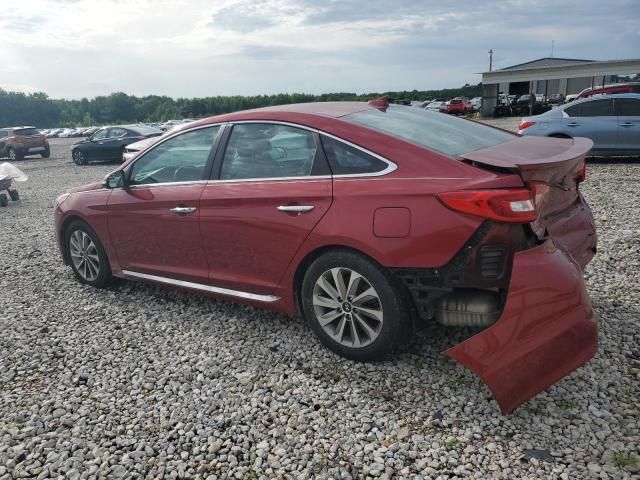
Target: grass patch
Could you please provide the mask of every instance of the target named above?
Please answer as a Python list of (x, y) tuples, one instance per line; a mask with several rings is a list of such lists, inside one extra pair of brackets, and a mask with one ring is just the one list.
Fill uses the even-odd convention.
[(456, 439), (451, 440), (446, 442), (446, 447), (448, 450), (452, 450), (459, 446), (461, 444), (460, 440)]
[(629, 454), (620, 452), (615, 454), (613, 460), (615, 465), (622, 467), (629, 466), (633, 466), (637, 465), (638, 461), (635, 456)]

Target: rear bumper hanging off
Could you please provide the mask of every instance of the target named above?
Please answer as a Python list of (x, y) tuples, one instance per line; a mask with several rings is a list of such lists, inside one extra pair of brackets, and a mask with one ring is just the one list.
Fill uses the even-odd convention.
[(491, 326), (467, 340), (451, 348), (444, 353), (475, 372), (491, 390), (503, 413), (509, 412), (576, 369), (595, 355), (598, 343), (597, 323), (584, 285), (581, 268), (566, 254), (555, 246), (551, 240), (547, 240), (543, 245), (515, 253), (511, 279), (503, 312), (499, 319)]

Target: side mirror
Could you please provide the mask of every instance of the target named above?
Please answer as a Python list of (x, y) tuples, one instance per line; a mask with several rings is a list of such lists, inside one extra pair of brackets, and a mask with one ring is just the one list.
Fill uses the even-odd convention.
[(118, 188), (125, 186), (125, 173), (121, 170), (116, 170), (107, 176), (104, 181), (104, 187), (110, 189)]

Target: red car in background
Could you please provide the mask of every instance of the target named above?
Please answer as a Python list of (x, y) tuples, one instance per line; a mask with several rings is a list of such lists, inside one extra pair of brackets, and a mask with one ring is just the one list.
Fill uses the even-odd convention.
[(591, 140), (524, 137), (476, 123), (414, 108), (392, 105), (380, 98), (368, 103), (346, 102), (285, 105), (218, 116), (196, 122), (154, 143), (100, 182), (73, 189), (58, 198), (55, 213), (58, 239), (63, 258), (81, 282), (103, 288), (113, 276), (188, 289), (304, 317), (323, 344), (338, 354), (357, 360), (383, 359), (421, 323), (436, 321), (448, 328), (472, 325), (478, 333), (444, 353), (477, 373), (490, 388), (503, 411), (509, 411), (586, 362), (597, 350), (597, 326), (581, 273), (594, 254), (597, 241), (591, 212), (578, 189), (585, 176), (585, 156), (592, 146)]
[(473, 111), (473, 106), (467, 98), (457, 97), (451, 100), (450, 100), (446, 107), (446, 113), (453, 114), (464, 114), (469, 113)]
[(576, 98), (577, 99), (584, 98), (600, 94), (612, 94), (635, 93), (640, 93), (640, 82), (629, 82), (627, 83), (622, 83), (599, 86), (588, 88), (580, 92)]

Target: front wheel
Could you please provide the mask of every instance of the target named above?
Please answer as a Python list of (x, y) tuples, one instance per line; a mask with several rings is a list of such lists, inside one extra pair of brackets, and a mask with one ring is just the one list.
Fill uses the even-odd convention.
[(76, 277), (82, 282), (98, 288), (103, 288), (108, 284), (112, 277), (110, 266), (104, 247), (95, 233), (88, 225), (80, 221), (74, 221), (67, 229), (65, 233), (65, 245), (72, 269)]
[(50, 156), (50, 150), (46, 149), (48, 150), (46, 150), (42, 153), (41, 154), (42, 158), (49, 158)]
[(8, 156), (11, 161), (21, 160), (24, 157), (13, 148), (9, 148), (8, 151)]
[(392, 351), (406, 333), (409, 323), (409, 312), (403, 294), (399, 290), (393, 277), (379, 266), (362, 255), (347, 250), (337, 250), (323, 255), (314, 261), (306, 272), (301, 288), (302, 310), (313, 331), (327, 348), (344, 357), (359, 361), (377, 360), (383, 358)]
[(88, 159), (86, 155), (81, 151), (77, 149), (72, 151), (72, 156), (73, 162), (77, 165), (86, 165), (88, 161)]

